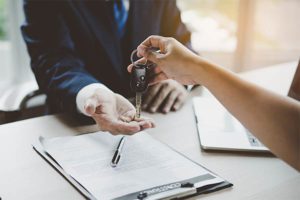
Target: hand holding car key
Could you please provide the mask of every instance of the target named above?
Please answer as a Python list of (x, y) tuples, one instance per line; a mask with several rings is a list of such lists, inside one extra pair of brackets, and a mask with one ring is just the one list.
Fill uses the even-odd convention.
[(154, 64), (155, 63), (147, 62), (147, 60), (143, 63), (136, 61), (133, 60), (134, 55), (137, 53), (137, 50), (134, 50), (131, 55), (132, 68), (131, 75), (130, 86), (132, 91), (136, 93), (136, 118), (140, 118), (141, 113), (142, 95), (147, 90), (149, 83), (149, 71), (150, 69)]

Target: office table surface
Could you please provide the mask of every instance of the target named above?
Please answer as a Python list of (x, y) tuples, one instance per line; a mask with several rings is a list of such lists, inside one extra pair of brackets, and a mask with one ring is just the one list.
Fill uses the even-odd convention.
[[(215, 199), (231, 200), (236, 199), (286, 199), (300, 199), (300, 174), (295, 170), (276, 157), (266, 154), (223, 152), (208, 152), (202, 151), (199, 144), (195, 121), (193, 113), (191, 100), (193, 96), (207, 94), (203, 88), (200, 87), (191, 92), (189, 99), (182, 109), (175, 113), (171, 113), (167, 115), (161, 114), (145, 114), (156, 119), (157, 128), (146, 131), (154, 137), (167, 144), (226, 179), (234, 184), (232, 188), (205, 195), (192, 198), (193, 199), (201, 198), (206, 200)], [(83, 199), (83, 196), (33, 150), (31, 144), (37, 140), (38, 136), (51, 137), (67, 135), (75, 135), (83, 133), (93, 132), (98, 128), (94, 125), (90, 126), (79, 126), (76, 122), (66, 115), (55, 115), (36, 118), (8, 124), (0, 126), (0, 196), (2, 200), (21, 199), (52, 199)], [(280, 93), (285, 94), (288, 88), (294, 72), (296, 68), (296, 62), (293, 62), (250, 72), (243, 74), (245, 78), (263, 85)]]

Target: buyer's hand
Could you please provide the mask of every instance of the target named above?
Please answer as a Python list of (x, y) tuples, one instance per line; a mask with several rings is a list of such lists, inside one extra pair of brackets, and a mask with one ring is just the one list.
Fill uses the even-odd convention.
[(187, 92), (183, 85), (182, 85), (176, 81), (172, 80), (165, 80), (161, 82), (154, 85), (150, 86), (147, 92), (144, 96), (143, 106), (142, 107), (143, 109), (153, 113), (159, 111), (166, 113), (170, 112), (171, 110), (176, 111), (182, 106), (186, 98), (188, 93)]
[[(137, 48), (138, 52), (138, 56), (143, 57), (142, 59), (146, 59), (151, 61), (157, 65), (154, 69), (154, 73), (157, 75), (153, 77), (152, 83), (160, 82), (160, 81), (168, 79), (173, 79), (185, 85), (197, 84), (194, 79), (195, 69), (190, 69), (193, 65), (190, 63), (199, 58), (196, 55), (176, 40), (172, 38), (168, 38), (159, 36), (150, 36), (143, 42)], [(160, 52), (153, 51), (152, 48), (159, 48)], [(128, 66), (128, 71), (131, 72), (132, 65)]]
[(84, 108), (86, 113), (94, 119), (98, 125), (101, 131), (107, 131), (114, 135), (121, 134), (126, 134), (130, 135), (145, 129), (154, 127), (154, 122), (150, 119), (141, 118), (139, 119), (135, 119), (135, 115), (136, 111), (133, 105), (126, 99), (120, 95), (106, 89), (96, 89), (93, 95), (86, 100)]

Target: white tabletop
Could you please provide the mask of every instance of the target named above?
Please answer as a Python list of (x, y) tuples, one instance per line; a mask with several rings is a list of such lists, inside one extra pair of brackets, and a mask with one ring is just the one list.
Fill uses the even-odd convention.
[[(193, 113), (191, 100), (193, 96), (202, 95), (205, 90), (200, 87), (191, 93), (188, 101), (182, 109), (175, 113), (171, 113), (167, 115), (161, 114), (146, 114), (152, 117), (156, 120), (157, 128), (147, 131), (157, 139), (167, 144), (226, 179), (234, 184), (232, 188), (206, 195), (202, 195), (193, 199), (221, 199), (225, 200), (244, 199), (261, 199), (265, 200), (270, 199), (300, 199), (300, 174), (282, 161), (275, 157), (269, 155), (265, 155), (244, 153), (210, 152), (202, 151), (200, 147)], [(64, 115), (56, 115), (36, 118), (32, 119), (8, 124), (0, 126), (0, 196), (3, 200), (10, 199), (63, 199), (84, 199), (82, 195), (78, 192), (57, 172), (33, 150), (31, 144), (41, 135), (45, 137), (50, 137), (68, 135), (76, 135), (82, 133), (91, 132), (96, 130), (96, 126), (79, 126), (70, 118)], [(267, 68), (243, 74), (242, 76), (252, 81), (270, 88), (279, 93), (286, 94), (288, 89), (296, 67), (296, 62)]]

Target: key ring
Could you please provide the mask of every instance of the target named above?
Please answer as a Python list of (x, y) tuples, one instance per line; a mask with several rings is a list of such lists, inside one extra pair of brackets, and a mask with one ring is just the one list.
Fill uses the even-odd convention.
[[(138, 62), (133, 60), (135, 54), (137, 54), (137, 49), (136, 49), (132, 51), (130, 58), (132, 65), (135, 66), (135, 62)], [(141, 63), (141, 64), (146, 65), (148, 61), (147, 62), (147, 58), (145, 63)]]
[(134, 56), (137, 52), (137, 49), (136, 49), (132, 51), (130, 58), (132, 65), (136, 67), (141, 67), (136, 65), (139, 64), (145, 66), (146, 66), (146, 68), (147, 70), (152, 68), (157, 66), (156, 65), (156, 64), (152, 62), (147, 60), (148, 59), (145, 59), (145, 63), (135, 63), (138, 61), (134, 61)]

